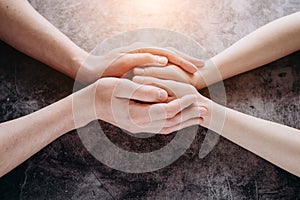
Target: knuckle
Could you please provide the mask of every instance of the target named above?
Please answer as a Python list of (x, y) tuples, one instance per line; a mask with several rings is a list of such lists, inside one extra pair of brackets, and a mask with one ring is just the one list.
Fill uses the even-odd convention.
[(177, 113), (177, 112), (174, 108), (174, 110), (167, 111), (167, 118), (170, 118), (174, 117)]
[(152, 88), (154, 87), (147, 85), (142, 85), (141, 88), (144, 92), (144, 94), (148, 97), (152, 97), (153, 96), (157, 97), (157, 91)]
[(194, 86), (189, 84), (186, 84), (187, 88), (190, 92), (191, 94), (195, 94), (193, 93), (197, 92)]
[(204, 120), (201, 116), (199, 119), (199, 123), (200, 125), (203, 124)]
[(180, 121), (180, 119), (178, 118), (170, 118), (172, 119), (168, 119), (166, 125), (167, 127), (171, 127), (178, 124)]
[(153, 61), (154, 59), (153, 55), (150, 53), (144, 53), (143, 55), (145, 59), (145, 60), (149, 61)]
[(194, 107), (192, 108), (192, 112), (194, 112), (198, 114), (195, 116), (200, 117), (201, 115), (201, 108), (199, 107)]
[(131, 82), (127, 79), (120, 79), (118, 80), (119, 84), (123, 84), (121, 85), (126, 84), (130, 83)]
[(151, 67), (145, 67), (144, 70), (144, 74), (151, 74), (153, 72), (153, 68)]

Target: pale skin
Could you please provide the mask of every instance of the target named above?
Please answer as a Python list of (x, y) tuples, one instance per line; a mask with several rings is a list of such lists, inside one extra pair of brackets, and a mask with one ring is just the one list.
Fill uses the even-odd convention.
[[(171, 65), (165, 68), (158, 67), (140, 68), (134, 70), (135, 75), (134, 82), (159, 86), (165, 90), (177, 88), (187, 92), (189, 88), (187, 85), (181, 85), (177, 82), (182, 82), (193, 85), (197, 90), (211, 84), (233, 76), (253, 69), (287, 55), (300, 49), (300, 12), (298, 12), (274, 21), (260, 28), (237, 42), (230, 47), (212, 58), (203, 68), (199, 68), (198, 72), (192, 75), (186, 73), (175, 65)], [(224, 137), (243, 147), (291, 173), (300, 177), (300, 130), (276, 123), (250, 116), (216, 104), (210, 100), (198, 95), (197, 105), (204, 107), (208, 110), (208, 114), (199, 118), (195, 112), (195, 117), (182, 123), (178, 119), (174, 118), (178, 125), (168, 129), (163, 133), (195, 124), (199, 124), (212, 130)], [(210, 125), (211, 113), (215, 113), (215, 116), (224, 119), (224, 124), (223, 128), (215, 127)], [(174, 79), (176, 82), (169, 81)], [(190, 92), (195, 94), (195, 91)]]
[[(213, 67), (209, 64), (199, 68), (197, 72), (193, 74), (186, 73), (181, 69), (176, 66), (172, 65), (165, 68), (157, 67), (149, 67), (144, 69), (136, 68), (134, 72), (138, 75), (152, 76), (158, 78), (171, 80), (175, 80), (194, 85), (197, 89), (201, 89), (214, 83), (256, 68), (285, 56), (299, 50), (300, 48), (300, 12), (298, 12), (276, 20), (262, 27), (251, 33), (223, 51), (210, 59), (214, 63), (215, 67)], [(216, 71), (222, 76), (215, 76)], [(176, 53), (183, 56), (181, 52)], [(175, 51), (177, 50), (173, 49), (171, 50)]]
[[(87, 87), (57, 102), (29, 115), (0, 124), (0, 177), (7, 173), (54, 140), (73, 129), (81, 127), (93, 120), (100, 119), (108, 122), (135, 133), (144, 131), (157, 132), (165, 127), (166, 122), (175, 117), (184, 109), (192, 104), (195, 99), (194, 95), (186, 96), (169, 102), (167, 92), (162, 89), (151, 86), (144, 86), (125, 79), (120, 79), (126, 72), (137, 66), (147, 65), (164, 66), (169, 62), (180, 66), (189, 73), (194, 73), (203, 63), (194, 59), (188, 60), (178, 56), (173, 52), (161, 49), (155, 49), (156, 55), (151, 54), (148, 50), (138, 49), (136, 45), (119, 49), (102, 56), (92, 56), (88, 57), (88, 53), (75, 44), (32, 8), (26, 0), (1, 0), (0, 5), (0, 39), (21, 51), (43, 62), (57, 70), (79, 81), (92, 84)], [(110, 106), (112, 101), (117, 103), (119, 108), (114, 109)], [(149, 102), (149, 104), (138, 103), (132, 100)], [(123, 108), (128, 109), (129, 113), (124, 114)], [(168, 122), (168, 127), (172, 127), (172, 123)], [(114, 78), (101, 78), (102, 77), (116, 77)], [(207, 111), (202, 109), (203, 114)]]
[[(295, 156), (299, 154), (299, 131), (288, 127), (252, 117), (220, 106), (201, 96), (190, 86), (169, 81), (156, 80), (164, 90), (154, 87), (145, 87), (127, 80), (114, 78), (106, 78), (94, 81), (103, 76), (111, 76), (120, 77), (129, 70), (137, 66), (150, 64), (163, 66), (167, 64), (165, 57), (175, 65), (167, 67), (163, 77), (158, 78), (174, 79), (190, 83), (200, 89), (210, 84), (232, 76), (255, 68), (299, 49), (294, 47), (299, 43), (299, 26), (293, 28), (285, 21), (258, 31), (249, 38), (258, 44), (264, 40), (263, 36), (270, 30), (271, 35), (277, 32), (282, 34), (279, 41), (275, 44), (272, 40), (267, 40), (260, 55), (254, 43), (248, 43), (242, 40), (212, 59), (221, 73), (221, 78), (217, 79), (213, 76), (212, 70), (206, 65), (194, 75), (185, 72), (195, 72), (195, 65), (201, 68), (202, 62), (169, 50), (150, 48), (121, 52), (117, 56), (116, 62), (111, 63), (112, 58), (108, 56), (99, 57), (92, 59), (100, 64), (83, 66), (80, 80), (86, 82), (95, 82), (86, 88), (34, 113), (21, 118), (0, 124), (0, 177), (18, 165), (45, 146), (65, 133), (75, 128), (80, 127), (95, 119), (101, 119), (126, 129), (128, 117), (122, 113), (121, 124), (117, 123), (113, 117), (107, 115), (111, 109), (109, 103), (113, 100), (119, 101), (120, 106), (129, 106), (130, 114), (134, 122), (132, 132), (138, 132), (146, 126), (150, 132), (157, 132), (165, 134), (193, 124), (200, 124), (217, 132), (240, 145), (294, 174), (299, 176), (299, 159)], [(0, 4), (0, 19), (6, 19), (0, 21), (0, 35), (1, 39), (27, 54), (74, 78), (83, 62), (87, 57), (87, 53), (72, 42), (42, 17), (24, 0), (8, 1), (3, 0)], [(222, 114), (225, 110), (226, 116), (223, 130), (210, 125), (211, 113)], [(81, 112), (76, 116), (75, 125), (73, 114), (74, 110), (72, 105), (74, 98), (83, 103), (78, 108)], [(174, 96), (176, 100), (169, 102), (166, 91), (170, 94), (170, 88), (174, 87)], [(168, 102), (155, 104), (139, 104), (128, 99), (134, 99), (149, 102)], [(152, 84), (153, 79), (142, 79), (134, 78), (137, 83)], [(256, 120), (261, 128), (250, 127), (248, 120)], [(283, 47), (282, 51), (272, 51), (267, 55), (263, 53), (277, 46)], [(288, 37), (294, 38), (294, 42), (289, 45), (281, 44), (287, 42)], [(119, 87), (119, 83), (125, 87), (125, 92), (121, 89), (113, 93), (114, 89)], [(249, 55), (259, 54), (260, 56), (245, 60)], [(173, 69), (180, 70), (180, 76), (175, 75)], [(277, 25), (283, 26), (283, 29), (276, 29)], [(272, 127), (276, 127), (275, 132), (270, 132)], [(176, 65), (180, 65), (184, 70), (179, 69)], [(120, 67), (125, 70), (120, 74)], [(138, 115), (145, 112), (149, 115)], [(151, 68), (155, 70), (161, 70), (161, 68)], [(11, 37), (19, 35), (18, 39)], [(62, 119), (56, 116), (66, 116)], [(160, 57), (155, 56), (148, 53), (159, 55)], [(203, 82), (204, 75), (207, 82)], [(266, 39), (271, 37), (265, 35)]]

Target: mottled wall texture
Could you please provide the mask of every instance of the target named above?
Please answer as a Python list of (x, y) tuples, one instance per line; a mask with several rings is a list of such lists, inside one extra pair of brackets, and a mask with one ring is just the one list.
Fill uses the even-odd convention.
[[(99, 162), (90, 155), (81, 143), (76, 131), (72, 131), (49, 145), (13, 171), (0, 179), (0, 199), (248, 199), (300, 199), (300, 179), (284, 171), (227, 140), (221, 138), (211, 152), (201, 160), (198, 156), (199, 148), (204, 139), (206, 131), (200, 127), (193, 143), (183, 156), (168, 167), (153, 172), (137, 174), (126, 173), (112, 169)], [(188, 1), (178, 0), (130, 0), (126, 1), (106, 0), (30, 0), (31, 4), (46, 18), (81, 47), (88, 51), (92, 50), (96, 44), (113, 35), (138, 28), (162, 28), (177, 31), (192, 38), (206, 48), (209, 57), (215, 55), (255, 29), (275, 19), (300, 10), (300, 0), (192, 0)], [(258, 117), (285, 124), (300, 129), (300, 53), (298, 52), (255, 70), (224, 81), (227, 98), (227, 107)], [(72, 93), (73, 81), (61, 74), (13, 49), (4, 43), (0, 43), (0, 122), (7, 121), (31, 113)], [(100, 122), (108, 138), (121, 148), (138, 152), (151, 151), (165, 145), (173, 138), (174, 134), (143, 139), (124, 134), (118, 128), (106, 123)], [(208, 93), (204, 88), (202, 94)]]

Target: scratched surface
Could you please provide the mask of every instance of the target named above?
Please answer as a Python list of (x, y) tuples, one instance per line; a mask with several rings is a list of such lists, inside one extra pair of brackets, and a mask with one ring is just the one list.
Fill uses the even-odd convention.
[[(199, 128), (199, 132), (192, 145), (181, 158), (168, 167), (153, 172), (140, 174), (129, 174), (112, 169), (95, 160), (84, 148), (74, 130), (49, 145), (13, 171), (0, 179), (0, 199), (300, 199), (300, 179), (288, 173), (225, 139), (220, 139), (212, 151), (202, 159), (198, 158), (199, 147), (205, 136), (205, 129)], [(218, 53), (240, 38), (266, 23), (284, 15), (300, 10), (300, 2), (296, 0), (254, 1), (225, 0), (221, 1), (180, 1), (167, 8), (158, 6), (155, 10), (134, 7), (137, 1), (127, 1), (81, 0), (31, 0), (32, 5), (43, 15), (81, 47), (89, 51), (93, 49), (95, 45), (111, 35), (138, 28), (151, 27), (175, 30), (193, 38), (207, 49), (209, 56)], [(298, 52), (260, 68), (224, 81), (228, 107), (258, 117), (285, 124), (300, 129), (300, 53)], [(22, 54), (3, 43), (0, 43), (0, 122), (7, 121), (31, 113), (72, 93), (73, 80)], [(121, 148), (137, 152), (148, 152), (164, 146), (173, 138), (174, 134), (143, 139), (124, 135), (117, 127), (101, 122), (106, 136)]]

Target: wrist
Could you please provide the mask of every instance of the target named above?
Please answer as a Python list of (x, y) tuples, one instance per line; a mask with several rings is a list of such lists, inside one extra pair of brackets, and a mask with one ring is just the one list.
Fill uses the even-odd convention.
[(204, 76), (203, 71), (201, 71), (204, 67), (200, 69), (197, 69), (199, 70), (195, 73), (194, 78), (192, 82), (192, 85), (198, 90), (200, 90), (206, 87), (207, 87), (207, 85), (204, 80), (203, 78)]
[(103, 66), (105, 63), (105, 61), (103, 57), (101, 56), (88, 55), (84, 61), (82, 63), (77, 73), (77, 80), (84, 83), (91, 83), (102, 77), (103, 73), (104, 73)]
[(94, 83), (76, 92), (71, 95), (70, 96), (72, 103), (72, 111), (74, 123), (75, 128), (79, 128), (84, 126), (88, 124), (90, 122), (97, 119), (97, 117), (95, 111), (95, 99), (97, 83)]
[(72, 57), (69, 59), (72, 61), (70, 61), (72, 65), (75, 69), (78, 69), (76, 70), (77, 72), (79, 68), (82, 67), (86, 60), (89, 56), (89, 53), (83, 50), (84, 49), (79, 49), (77, 53)]
[(198, 70), (195, 74), (195, 79), (196, 79), (194, 84), (197, 89), (199, 90), (204, 88), (210, 85), (223, 80), (222, 75), (218, 67), (213, 60), (214, 59), (209, 59), (211, 60), (206, 61), (204, 66), (198, 69)]
[(227, 108), (219, 104), (218, 104), (211, 100), (203, 96), (201, 96), (199, 100), (196, 102), (198, 102), (198, 106), (204, 107), (207, 111), (205, 115), (201, 116), (203, 119), (202, 123), (200, 125), (213, 131), (219, 134), (221, 134), (225, 122), (226, 116)]

